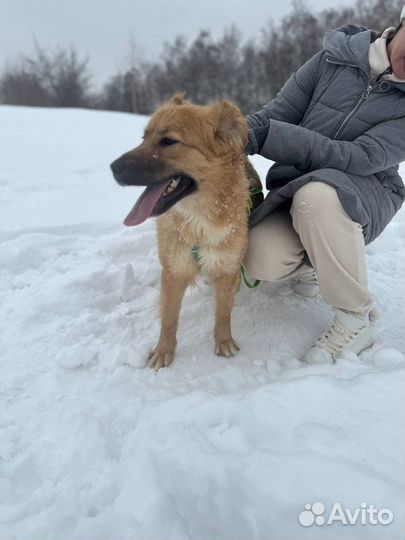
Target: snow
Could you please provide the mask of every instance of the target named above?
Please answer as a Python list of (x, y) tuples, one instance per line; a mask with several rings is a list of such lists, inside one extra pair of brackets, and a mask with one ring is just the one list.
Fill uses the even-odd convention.
[[(159, 324), (157, 317), (159, 274), (154, 221), (127, 230), (121, 223), (142, 188), (122, 189), (114, 183), (107, 165), (121, 153), (138, 144), (147, 118), (107, 112), (0, 107), (0, 209), (0, 260), (0, 538), (119, 539), (195, 538), (210, 539), (402, 538), (404, 530), (404, 289), (404, 210), (399, 213), (380, 238), (367, 248), (370, 284), (381, 316), (377, 324), (377, 345), (360, 358), (350, 354), (335, 365), (304, 365), (299, 358), (331, 321), (332, 311), (319, 299), (296, 298), (288, 286), (262, 284), (257, 290), (240, 289), (233, 314), (233, 331), (242, 351), (233, 359), (216, 358), (212, 349), (213, 301), (210, 287), (202, 283), (187, 292), (182, 308), (176, 360), (170, 368), (156, 372), (144, 367), (147, 354), (158, 338)], [(328, 509), (337, 501), (354, 511), (363, 502), (394, 512), (391, 525), (330, 525), (302, 527), (297, 518), (307, 503), (322, 502)], [(254, 162), (263, 178), (269, 163), (255, 156)]]

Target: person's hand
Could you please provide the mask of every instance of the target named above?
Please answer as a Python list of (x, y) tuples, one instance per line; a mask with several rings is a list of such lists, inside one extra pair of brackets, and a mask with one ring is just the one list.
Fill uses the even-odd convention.
[(247, 154), (251, 155), (256, 154), (260, 152), (267, 138), (268, 133), (270, 125), (270, 123), (264, 126), (256, 127), (250, 127), (248, 118), (247, 117), (248, 127), (248, 143), (245, 150)]

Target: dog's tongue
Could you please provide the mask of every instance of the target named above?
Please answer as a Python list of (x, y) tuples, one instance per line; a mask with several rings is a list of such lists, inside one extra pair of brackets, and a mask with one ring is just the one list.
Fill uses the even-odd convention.
[(134, 226), (139, 224), (146, 220), (151, 214), (156, 203), (171, 181), (169, 180), (163, 184), (157, 185), (159, 186), (147, 187), (141, 195), (130, 212), (125, 219), (123, 223), (127, 226)]

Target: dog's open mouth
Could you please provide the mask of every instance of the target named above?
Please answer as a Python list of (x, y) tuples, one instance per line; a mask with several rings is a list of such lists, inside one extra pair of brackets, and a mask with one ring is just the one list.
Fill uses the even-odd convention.
[(124, 221), (125, 226), (134, 226), (141, 223), (151, 216), (161, 215), (182, 198), (192, 192), (196, 189), (196, 182), (189, 176), (182, 174), (178, 174), (171, 177), (167, 180), (153, 186), (148, 186), (141, 195)]

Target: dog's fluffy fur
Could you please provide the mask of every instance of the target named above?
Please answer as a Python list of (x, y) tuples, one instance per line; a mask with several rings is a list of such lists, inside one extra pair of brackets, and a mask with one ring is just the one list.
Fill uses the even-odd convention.
[[(159, 258), (162, 266), (160, 300), (161, 328), (159, 341), (149, 356), (149, 366), (156, 369), (170, 365), (174, 359), (178, 321), (182, 298), (187, 287), (195, 282), (197, 275), (201, 272), (211, 281), (215, 294), (215, 317), (214, 334), (216, 355), (230, 357), (239, 349), (231, 333), (231, 313), (234, 296), (240, 281), (240, 267), (247, 244), (247, 205), (249, 184), (244, 151), (247, 141), (247, 127), (245, 119), (237, 107), (226, 101), (207, 106), (195, 106), (178, 95), (154, 113), (145, 131), (144, 142), (138, 147), (124, 155), (111, 166), (118, 183), (129, 185), (146, 185), (148, 190), (162, 190), (174, 177), (178, 185), (171, 191), (166, 188), (149, 215), (158, 215), (157, 230)], [(127, 219), (129, 225), (139, 223), (134, 209)], [(200, 246), (198, 263), (191, 250), (194, 245)]]

